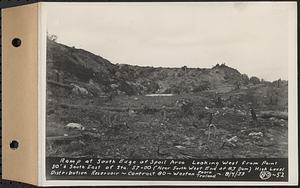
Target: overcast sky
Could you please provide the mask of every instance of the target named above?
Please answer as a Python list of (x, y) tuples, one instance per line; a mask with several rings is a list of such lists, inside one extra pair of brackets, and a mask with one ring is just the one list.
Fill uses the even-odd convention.
[(293, 35), (293, 26), (296, 22), (296, 4), (286, 3), (47, 3), (44, 10), (47, 10), (47, 29), (50, 34), (56, 34), (60, 43), (81, 48), (101, 56), (114, 63), (139, 65), (144, 66), (181, 67), (185, 65), (189, 67), (210, 68), (216, 64), (224, 62), (228, 65), (250, 76), (257, 76), (271, 81), (279, 78), (288, 79), (288, 68), (289, 50), (293, 45), (293, 40), (297, 40)]

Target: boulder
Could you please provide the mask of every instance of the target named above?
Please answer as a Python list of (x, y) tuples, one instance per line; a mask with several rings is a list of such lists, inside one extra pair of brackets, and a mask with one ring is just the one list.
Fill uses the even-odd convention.
[(67, 129), (74, 129), (81, 130), (85, 130), (85, 127), (83, 125), (76, 123), (70, 123), (65, 126)]
[(72, 91), (73, 93), (77, 95), (81, 95), (85, 96), (89, 95), (89, 94), (88, 90), (84, 88), (72, 83), (72, 84), (69, 85), (73, 86)]

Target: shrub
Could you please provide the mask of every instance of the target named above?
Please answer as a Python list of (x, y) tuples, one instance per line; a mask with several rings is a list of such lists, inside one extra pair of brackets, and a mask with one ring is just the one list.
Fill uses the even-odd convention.
[(153, 114), (157, 112), (158, 112), (158, 110), (150, 107), (146, 105), (144, 105), (142, 111), (143, 114)]
[(249, 78), (247, 74), (242, 74), (241, 78), (242, 82), (242, 83), (247, 84), (249, 84)]
[(193, 89), (193, 92), (200, 92), (206, 90), (208, 90), (210, 86), (209, 87), (209, 82), (204, 82), (206, 83), (203, 83), (197, 86)]
[(254, 77), (251, 77), (249, 81), (251, 81), (249, 82), (255, 85), (260, 83), (260, 79), (258, 77), (252, 76)]

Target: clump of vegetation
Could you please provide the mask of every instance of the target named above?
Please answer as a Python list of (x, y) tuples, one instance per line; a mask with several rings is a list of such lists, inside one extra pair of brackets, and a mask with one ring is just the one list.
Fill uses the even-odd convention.
[(260, 79), (258, 77), (252, 76), (249, 80), (249, 82), (255, 85), (260, 83)]
[(144, 105), (142, 109), (142, 113), (145, 114), (153, 114), (159, 112), (159, 110), (154, 108), (149, 107), (148, 105)]
[(204, 82), (201, 84), (195, 87), (194, 86), (193, 92), (197, 93), (195, 92), (201, 92), (209, 89), (210, 87), (210, 86), (209, 82), (205, 81), (207, 82)]

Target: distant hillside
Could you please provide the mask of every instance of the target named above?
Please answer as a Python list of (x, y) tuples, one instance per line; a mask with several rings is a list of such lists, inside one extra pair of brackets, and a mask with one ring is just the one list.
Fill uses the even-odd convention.
[(124, 64), (113, 64), (108, 60), (84, 50), (71, 47), (49, 40), (47, 41), (47, 75), (49, 81), (56, 81), (65, 84), (75, 83), (80, 86), (87, 88), (92, 91), (96, 95), (102, 95), (110, 92), (114, 92), (118, 94), (134, 95), (138, 94), (159, 93), (194, 93), (206, 90), (216, 90), (216, 92), (225, 92), (233, 90), (237, 88), (241, 88), (250, 83), (256, 84), (261, 81), (255, 77), (249, 79), (247, 75), (243, 74), (236, 70), (223, 64), (218, 64), (211, 69), (191, 68), (184, 66), (177, 68), (160, 68), (135, 66)]

